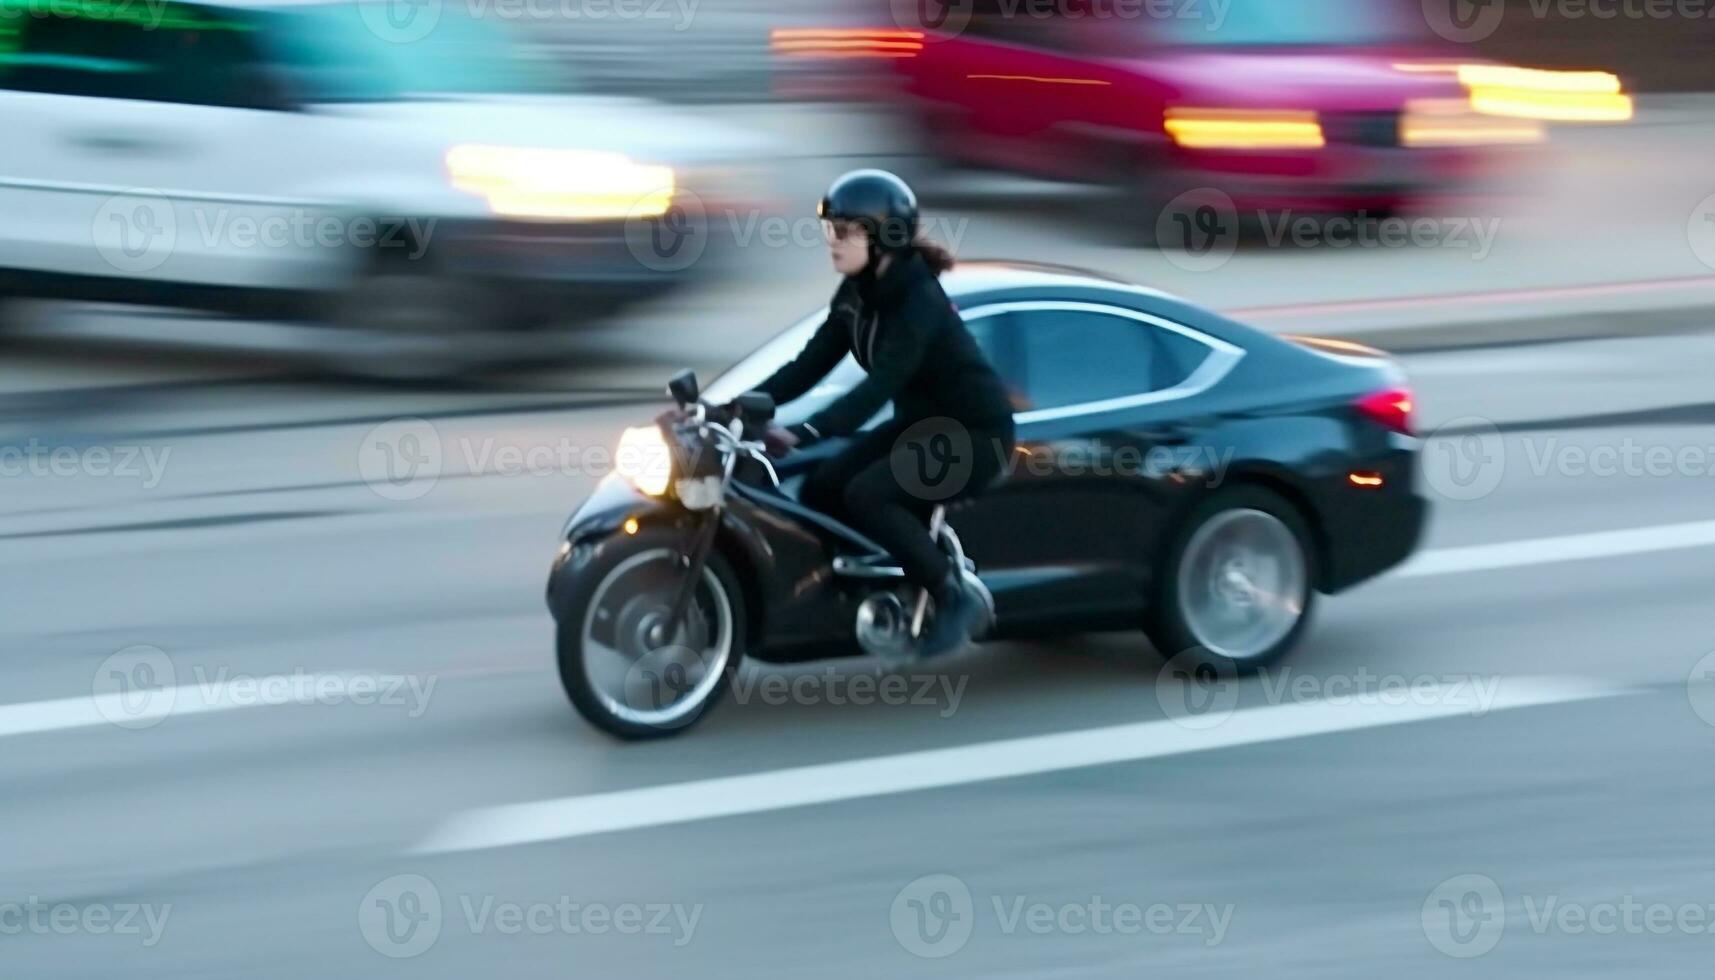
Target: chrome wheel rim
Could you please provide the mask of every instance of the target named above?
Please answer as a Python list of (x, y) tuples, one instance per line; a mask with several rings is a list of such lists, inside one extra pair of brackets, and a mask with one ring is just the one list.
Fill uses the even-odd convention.
[(595, 591), (586, 611), (581, 640), (581, 667), (590, 689), (611, 716), (633, 724), (662, 728), (676, 727), (694, 720), (703, 709), (726, 671), (733, 649), (732, 601), (718, 577), (706, 566), (683, 621), (671, 636), (666, 629), (672, 604), (684, 577), (679, 552), (660, 547), (631, 556), (609, 571)]
[(1256, 509), (1233, 509), (1215, 515), (1196, 530), (1186, 546), (1178, 572), (1178, 595), (1181, 616), (1196, 641), (1207, 650), (1236, 661), (1251, 660), (1266, 653), (1290, 634), (1303, 615), (1308, 594), (1308, 572), (1302, 547), (1290, 528), (1276, 516)]

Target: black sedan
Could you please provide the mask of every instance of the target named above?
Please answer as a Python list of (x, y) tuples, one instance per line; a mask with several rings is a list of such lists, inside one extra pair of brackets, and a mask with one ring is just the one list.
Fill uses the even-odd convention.
[[(950, 550), (963, 555), (993, 600), (992, 637), (1143, 627), (1159, 652), (1254, 669), (1290, 651), (1308, 622), (1315, 594), (1340, 592), (1403, 561), (1420, 541), (1428, 504), (1413, 489), (1419, 442), (1412, 432), (1412, 395), (1396, 363), (1356, 343), (1273, 336), (1168, 295), (1074, 270), (1013, 263), (973, 262), (943, 277), (942, 283), (1010, 389), (1019, 443), (997, 486), (945, 512)], [(777, 663), (878, 651), (874, 577), (885, 577), (886, 556), (855, 532), (794, 502), (801, 476), (840, 445), (833, 440), (768, 464), (742, 434), (714, 426), (728, 456), (725, 497), (716, 466), (707, 492), (670, 462), (661, 429), (629, 430), (630, 449), (663, 448), (654, 473), (633, 452), (570, 519), (547, 591), (560, 628), (560, 670), (575, 703), (598, 724), (621, 735), (654, 735), (690, 722), (716, 697), (743, 656)], [(796, 354), (827, 313), (813, 314), (748, 356), (703, 392), (675, 390), (682, 406), (732, 402)], [(780, 411), (777, 423), (792, 424), (812, 414), (855, 383), (862, 371), (849, 357), (820, 387)], [(669, 646), (689, 662), (638, 668)], [(702, 567), (702, 585), (673, 587), (685, 567)], [(670, 703), (661, 701), (662, 677), (676, 679)], [(649, 705), (633, 704), (638, 689), (651, 692)], [(707, 546), (691, 544), (705, 526)]]

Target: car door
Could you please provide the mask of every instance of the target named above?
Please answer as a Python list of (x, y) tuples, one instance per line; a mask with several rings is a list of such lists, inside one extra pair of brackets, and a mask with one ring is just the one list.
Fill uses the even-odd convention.
[(220, 286), (280, 286), (279, 269), (291, 266), (301, 222), (293, 223), (284, 189), (314, 164), (315, 141), (305, 138), (310, 117), (282, 109), (262, 70), (254, 23), (240, 11), (170, 3), (114, 11), (103, 5), (66, 4), (13, 22), (12, 49), (0, 56), (0, 84), (10, 146), (0, 166), (0, 267), (73, 276), (94, 290), (113, 280)]
[(1214, 383), (1242, 354), (1240, 349), (1159, 317), (1116, 306), (1078, 301), (1025, 301), (978, 306), (966, 314), (1015, 394), (1018, 449), (1005, 482), (957, 513), (953, 523), (996, 594), (1003, 616), (1017, 622), (1036, 620), (1122, 625), (1134, 618), (1149, 584), (1148, 562), (1174, 499), (1211, 467), (1206, 449), (1198, 444), (1194, 397)]

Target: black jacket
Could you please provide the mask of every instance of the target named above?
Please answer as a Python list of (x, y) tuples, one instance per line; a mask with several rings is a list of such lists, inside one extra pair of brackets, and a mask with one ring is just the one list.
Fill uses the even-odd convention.
[(907, 423), (936, 416), (951, 418), (974, 430), (1011, 432), (1012, 410), (1002, 381), (977, 344), (926, 262), (915, 251), (898, 256), (880, 277), (847, 277), (835, 292), (828, 316), (801, 353), (756, 388), (783, 404), (802, 396), (830, 373), (849, 352), (869, 376), (807, 421), (811, 438), (853, 434), (889, 400), (894, 401), (895, 419)]

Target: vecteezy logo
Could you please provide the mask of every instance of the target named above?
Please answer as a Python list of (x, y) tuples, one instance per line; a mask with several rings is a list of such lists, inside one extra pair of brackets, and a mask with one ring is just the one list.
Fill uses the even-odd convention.
[(923, 501), (944, 501), (964, 491), (972, 478), (978, 448), (974, 446), (969, 430), (953, 418), (933, 417), (913, 424), (900, 434), (890, 454), (890, 465), (896, 483), (909, 494)]
[(1472, 958), (1486, 954), (1499, 944), (1505, 929), (1505, 904), (1500, 888), (1492, 878), (1478, 874), (1464, 874), (1448, 879), (1435, 888), (1424, 901), (1421, 913), (1422, 928), (1431, 945), (1444, 954), (1456, 958)]
[(921, 958), (932, 959), (944, 958), (958, 953), (969, 940), (974, 927), (974, 906), (970, 890), (962, 880), (950, 874), (933, 874), (914, 879), (898, 892), (891, 905), (890, 922), (895, 938), (906, 951)]
[(411, 43), (427, 37), (436, 28), (442, 12), (442, 0), (363, 0), (359, 3), (360, 15), (369, 30), (379, 38), (390, 43)]
[(1231, 196), (1216, 188), (1204, 187), (1182, 193), (1167, 203), (1156, 217), (1155, 239), (1169, 262), (1187, 271), (1198, 272), (1211, 271), (1224, 265), (1236, 250), (1240, 234), (1240, 224), (1236, 206)]
[(1199, 648), (1192, 648), (1170, 658), (1158, 673), (1156, 687), (1158, 702), (1167, 716), (1179, 726), (1191, 730), (1208, 730), (1223, 724), (1236, 710), (1239, 688), (1236, 666), (1226, 658), (1211, 654)]
[(1711, 268), (1715, 268), (1715, 193), (1703, 198), (1693, 210), (1687, 223), (1687, 240), (1692, 250), (1701, 263)]
[(628, 248), (640, 264), (649, 269), (660, 272), (678, 272), (694, 264), (702, 255), (708, 244), (708, 217), (701, 199), (692, 191), (680, 187), (672, 192), (670, 204), (663, 210), (660, 205), (664, 191), (644, 195), (633, 204), (626, 219), (625, 232)]
[(98, 667), (92, 680), (92, 692), (97, 711), (108, 721), (120, 727), (134, 730), (152, 727), (166, 718), (176, 703), (176, 675), (173, 663), (165, 652), (153, 646), (135, 645), (121, 650), (105, 659)]
[(1499, 429), (1489, 420), (1478, 417), (1458, 417), (1439, 426), (1425, 438), (1421, 462), (1425, 482), (1440, 495), (1450, 500), (1467, 501), (1486, 497), (1499, 486), (1505, 472), (1505, 447)]
[(91, 230), (97, 251), (108, 264), (120, 272), (136, 274), (154, 270), (167, 261), (176, 246), (177, 236), (177, 220), (174, 202), (158, 191), (144, 188), (133, 188), (106, 200), (97, 210)]
[[(899, 27), (908, 30), (934, 32), (928, 35), (930, 40), (940, 40), (962, 33), (969, 23), (972, 15), (973, 0), (890, 0), (894, 20)], [(1002, 15), (1018, 17), (1026, 16), (1022, 10), (1013, 10)]]
[(391, 958), (410, 958), (421, 954), (433, 946), (440, 935), (443, 919), (441, 898), (434, 884), (422, 875), (403, 874), (392, 876), (378, 883), (367, 892), (358, 908), (359, 930), (372, 949)]
[(360, 475), (366, 484), (377, 494), (389, 500), (402, 501), (420, 498), (436, 486), (442, 467), (442, 444), (438, 433), (432, 424), (422, 418), (398, 418), (378, 425), (367, 434), (359, 448), (358, 457)]
[(1504, 0), (1422, 0), (1422, 7), (1426, 23), (1438, 35), (1450, 41), (1461, 43), (1481, 41), (1492, 35), (1499, 27), (1504, 15)]
[[(696, 721), (706, 705), (685, 705), (680, 714), (671, 711), (709, 680), (710, 660), (698, 648), (712, 645), (702, 618), (695, 610), (687, 610), (683, 627), (668, 632), (676, 639), (684, 639), (694, 645), (667, 642), (655, 647), (643, 636), (645, 649), (631, 664), (622, 680), (621, 699), (624, 706), (634, 711), (655, 714), (665, 713), (652, 722), (656, 727), (669, 728), (682, 727)], [(634, 623), (619, 624), (646, 633), (652, 624), (665, 622), (671, 615), (671, 609), (664, 607), (643, 615)], [(597, 618), (612, 616), (608, 610), (602, 609), (596, 612)]]
[(1687, 692), (1691, 707), (1700, 719), (1708, 725), (1715, 726), (1715, 652), (1711, 652), (1700, 659), (1693, 668), (1687, 680)]

